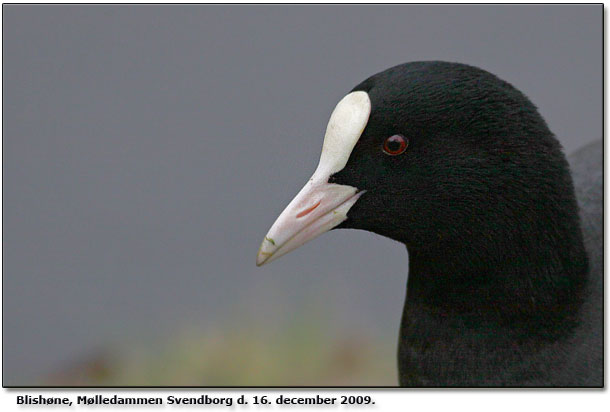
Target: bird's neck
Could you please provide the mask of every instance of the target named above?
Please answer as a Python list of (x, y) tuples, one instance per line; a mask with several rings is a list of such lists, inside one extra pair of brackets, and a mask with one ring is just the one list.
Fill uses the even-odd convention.
[(410, 266), (407, 293), (407, 305), (412, 303), (435, 313), (466, 318), (474, 316), (483, 321), (526, 328), (531, 327), (538, 331), (545, 325), (551, 326), (574, 310), (579, 304), (587, 269), (587, 261), (579, 230), (575, 236), (568, 229), (560, 236), (534, 236), (529, 232), (520, 237), (512, 232), (512, 242), (501, 241), (494, 244), (494, 239), (483, 237), (438, 243), (435, 248), (409, 250)]
[(437, 249), (423, 250), (409, 250), (410, 266), (406, 300), (400, 329), (399, 352), (399, 374), (402, 386), (440, 385), (499, 385), (524, 384), (520, 376), (533, 376), (530, 385), (540, 385), (546, 378), (535, 371), (542, 371), (553, 359), (537, 358), (532, 355), (570, 335), (577, 323), (587, 265), (582, 242), (564, 247), (555, 242), (537, 247), (526, 246), (530, 253), (517, 246), (501, 255), (489, 255), (493, 248), (473, 239), (460, 245), (448, 243)]

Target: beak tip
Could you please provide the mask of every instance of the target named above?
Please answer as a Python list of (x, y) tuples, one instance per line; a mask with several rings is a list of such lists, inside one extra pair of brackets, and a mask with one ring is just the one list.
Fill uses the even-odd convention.
[(268, 263), (269, 263), (269, 256), (263, 256), (259, 255), (258, 257), (257, 255), (256, 266), (259, 267), (260, 267)]
[(268, 259), (271, 257), (272, 253), (267, 252), (263, 251), (263, 247), (265, 242), (264, 240), (263, 242), (259, 248), (256, 259), (256, 266), (259, 267), (267, 263)]

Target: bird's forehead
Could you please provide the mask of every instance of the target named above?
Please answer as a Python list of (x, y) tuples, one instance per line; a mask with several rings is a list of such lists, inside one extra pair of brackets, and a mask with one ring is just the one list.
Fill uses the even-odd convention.
[(345, 167), (351, 153), (367, 124), (371, 110), (371, 102), (367, 93), (363, 91), (357, 91), (348, 94), (339, 102), (332, 113), (328, 123), (319, 164), (316, 173), (328, 176), (341, 170)]

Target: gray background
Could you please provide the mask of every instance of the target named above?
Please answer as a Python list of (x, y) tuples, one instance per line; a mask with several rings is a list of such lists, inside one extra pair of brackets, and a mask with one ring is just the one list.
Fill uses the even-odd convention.
[(331, 334), (362, 330), (394, 346), (405, 291), (407, 256), (404, 246), (363, 231), (332, 231), (264, 268), (255, 268), (255, 253), (270, 224), (315, 169), (327, 120), (336, 103), (357, 83), (380, 70), (410, 60), (443, 60), (465, 62), (485, 69), (514, 84), (531, 98), (568, 152), (602, 136), (602, 6), (138, 6), (3, 6), (3, 360), (5, 385), (30, 384), (86, 353), (133, 338), (162, 339), (183, 328), (256, 328), (298, 315), (303, 308), (316, 307)]

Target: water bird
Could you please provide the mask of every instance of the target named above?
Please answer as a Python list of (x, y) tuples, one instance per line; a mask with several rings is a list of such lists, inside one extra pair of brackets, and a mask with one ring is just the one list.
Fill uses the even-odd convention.
[(485, 70), (459, 63), (428, 61), (401, 64), (367, 78), (342, 98), (330, 116), (317, 169), (306, 184), (275, 221), (258, 250), (257, 265), (267, 264), (330, 229), (349, 228), (370, 231), (403, 243), (408, 251), (408, 279), (398, 343), (398, 377), (401, 386), (423, 387), (520, 386), (603, 387), (603, 316), (602, 141), (587, 146), (571, 157), (574, 176), (559, 143), (532, 102), (519, 90)]

